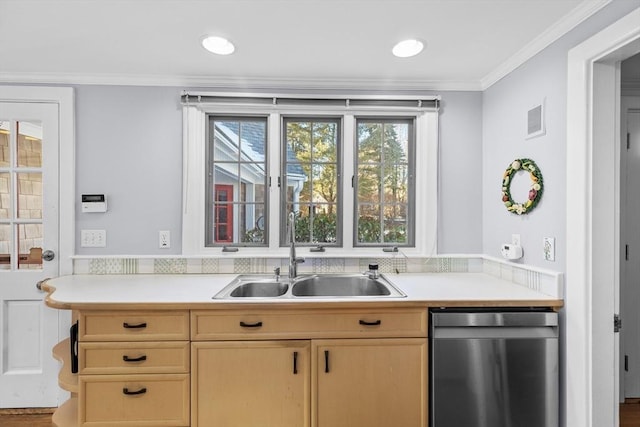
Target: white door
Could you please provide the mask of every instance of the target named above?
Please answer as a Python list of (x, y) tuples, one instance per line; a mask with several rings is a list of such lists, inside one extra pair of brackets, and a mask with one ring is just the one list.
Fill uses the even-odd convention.
[(51, 103), (25, 102), (0, 102), (0, 370), (0, 408), (57, 406), (58, 395), (57, 374), (60, 366), (51, 354), (51, 350), (58, 340), (58, 311), (47, 307), (43, 300), (45, 294), (36, 288), (36, 283), (44, 278), (57, 276), (59, 271), (58, 243), (59, 201), (58, 177), (59, 151), (59, 105)]
[(640, 218), (638, 214), (640, 210), (640, 109), (627, 109), (626, 114), (626, 129), (629, 136), (628, 149), (623, 150), (626, 168), (621, 178), (623, 186), (622, 198), (624, 210), (623, 221), (624, 232), (621, 243), (629, 248), (622, 256), (627, 259), (623, 263), (621, 289), (623, 327), (621, 331), (623, 340), (623, 362), (622, 367), (624, 378), (624, 398), (635, 398), (640, 397), (640, 312), (638, 308), (640, 304)]

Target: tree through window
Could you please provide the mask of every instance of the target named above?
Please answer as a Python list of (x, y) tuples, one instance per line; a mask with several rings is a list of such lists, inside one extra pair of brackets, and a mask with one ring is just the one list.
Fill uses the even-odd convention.
[(413, 157), (414, 148), (413, 119), (381, 119), (359, 118), (356, 123), (357, 140), (356, 145), (357, 178), (356, 185), (356, 245), (376, 245), (387, 244), (401, 246), (413, 246), (412, 220), (413, 202)]
[(340, 161), (340, 120), (332, 118), (284, 118), (283, 173), (285, 180), (283, 195), (286, 208), (281, 216), (282, 244), (287, 244), (286, 227), (286, 218), (291, 211), (296, 212), (296, 242), (303, 243), (341, 246), (341, 234), (337, 219), (341, 216), (339, 187)]

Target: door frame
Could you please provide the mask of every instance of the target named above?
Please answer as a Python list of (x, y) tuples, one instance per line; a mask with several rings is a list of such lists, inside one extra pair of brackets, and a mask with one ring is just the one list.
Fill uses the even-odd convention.
[[(234, 185), (230, 184), (214, 184), (214, 243), (232, 243), (234, 240), (234, 218), (235, 214), (234, 209)], [(219, 210), (224, 207), (227, 211), (227, 221), (223, 224), (228, 227), (227, 240), (219, 240), (219, 227), (221, 224), (218, 219)], [(220, 203), (218, 197), (219, 191), (227, 191), (227, 195), (230, 196), (230, 201), (228, 197), (227, 203)]]
[[(56, 254), (58, 258), (59, 276), (73, 274), (73, 258), (75, 247), (75, 110), (74, 88), (68, 87), (20, 86), (0, 85), (0, 101), (4, 102), (49, 103), (58, 105), (59, 137), (59, 174), (58, 178), (59, 192), (58, 253)], [(72, 316), (68, 313), (58, 316), (58, 340), (67, 337)], [(68, 393), (60, 390), (58, 401), (60, 403), (66, 400)]]
[(589, 427), (614, 424), (617, 419), (619, 364), (617, 356), (619, 341), (617, 335), (613, 333), (613, 316), (619, 296), (619, 186), (620, 62), (640, 51), (640, 8), (632, 12), (569, 51), (568, 57), (567, 122), (567, 176), (566, 241), (567, 253), (565, 301), (566, 311), (564, 394), (564, 424), (568, 427)]

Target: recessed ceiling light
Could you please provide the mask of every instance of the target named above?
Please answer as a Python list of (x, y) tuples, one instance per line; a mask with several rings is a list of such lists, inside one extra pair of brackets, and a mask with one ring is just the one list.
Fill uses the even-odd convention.
[(414, 56), (421, 52), (424, 46), (423, 43), (418, 40), (412, 39), (408, 39), (398, 43), (393, 47), (392, 52), (395, 56), (400, 57), (409, 57)]
[(203, 38), (202, 43), (203, 47), (209, 51), (216, 54), (223, 55), (228, 55), (234, 52), (235, 46), (228, 40), (222, 37), (214, 36), (208, 36)]

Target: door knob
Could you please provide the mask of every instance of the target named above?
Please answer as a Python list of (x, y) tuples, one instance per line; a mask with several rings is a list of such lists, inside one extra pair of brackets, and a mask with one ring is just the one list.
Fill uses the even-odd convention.
[(51, 261), (55, 258), (55, 254), (53, 251), (49, 250), (45, 250), (42, 254), (42, 259), (46, 261)]
[(44, 279), (43, 279), (37, 282), (36, 284), (36, 288), (41, 291), (43, 291), (42, 287), (44, 283), (45, 283), (52, 278), (49, 277)]

